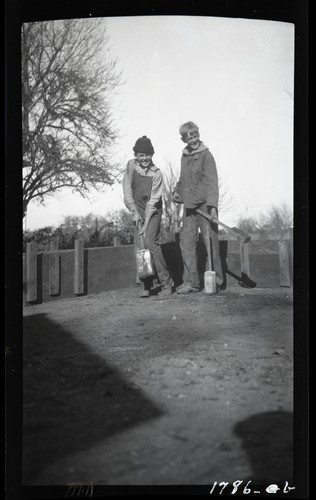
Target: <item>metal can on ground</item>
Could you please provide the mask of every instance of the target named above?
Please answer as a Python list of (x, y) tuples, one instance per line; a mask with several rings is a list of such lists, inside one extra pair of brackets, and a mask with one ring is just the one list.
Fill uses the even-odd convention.
[(208, 295), (211, 295), (216, 294), (217, 290), (216, 276), (216, 272), (214, 271), (206, 271), (204, 274), (204, 293)]

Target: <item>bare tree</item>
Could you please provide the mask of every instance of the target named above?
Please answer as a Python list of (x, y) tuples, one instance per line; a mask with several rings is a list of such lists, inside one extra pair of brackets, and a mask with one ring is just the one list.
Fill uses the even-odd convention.
[(172, 201), (172, 193), (174, 189), (178, 179), (171, 162), (170, 161), (167, 163), (167, 167), (163, 177), (163, 222), (162, 224), (163, 228), (163, 232), (168, 233), (172, 230), (175, 234), (179, 231), (183, 208), (183, 204), (177, 204)]
[(233, 202), (233, 198), (229, 191), (229, 187), (228, 183), (226, 179), (223, 179), (222, 175), (219, 172), (218, 176), (219, 192), (219, 199), (218, 208), (219, 214), (224, 213), (230, 210)]
[(261, 229), (268, 230), (281, 233), (288, 230), (289, 228), (293, 226), (293, 215), (290, 209), (287, 204), (284, 203), (279, 206), (273, 205), (268, 209), (267, 213), (260, 216), (260, 225)]
[(111, 98), (113, 92), (121, 82), (121, 76), (116, 69), (117, 61), (110, 58), (107, 49), (108, 38), (106, 34), (106, 25), (104, 19), (72, 19), (68, 20), (27, 23), (22, 26), (22, 104), (23, 158), (23, 206), (25, 215), (29, 201), (37, 198), (42, 204), (46, 195), (51, 195), (62, 188), (68, 187), (86, 197), (90, 188), (102, 188), (113, 183), (118, 172), (118, 167), (110, 159), (110, 147), (115, 141), (117, 132), (113, 128), (110, 110)]
[(245, 215), (240, 215), (237, 224), (238, 228), (247, 233), (253, 233), (260, 230), (259, 224), (256, 218)]
[(260, 213), (258, 217), (249, 216), (248, 213), (239, 216), (237, 226), (244, 231), (248, 233), (252, 233), (259, 232), (263, 235), (281, 235), (287, 232), (289, 228), (293, 227), (293, 215), (291, 210), (287, 204), (284, 203), (279, 206), (271, 205), (266, 212)]

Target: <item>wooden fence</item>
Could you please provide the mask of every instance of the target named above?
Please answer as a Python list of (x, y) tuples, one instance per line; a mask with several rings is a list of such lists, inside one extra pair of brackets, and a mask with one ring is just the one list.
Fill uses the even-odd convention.
[[(113, 247), (85, 248), (83, 240), (75, 240), (74, 250), (59, 250), (57, 242), (51, 242), (49, 251), (37, 252), (37, 246), (35, 242), (27, 242), (26, 251), (23, 257), (23, 277), (24, 303), (39, 303), (45, 301), (98, 292), (111, 289), (127, 287), (135, 285), (136, 270), (133, 245), (121, 246), (119, 241), (116, 237)], [(293, 239), (291, 230), (288, 239), (276, 241), (251, 241), (244, 245), (234, 241), (220, 241), (223, 267), (228, 277), (233, 277), (237, 281), (243, 281), (246, 285), (264, 287), (291, 287), (293, 283)], [(176, 243), (169, 244), (169, 254), (173, 253), (173, 259), (170, 263), (180, 259), (179, 253), (174, 252)], [(229, 278), (228, 287), (234, 282)], [(164, 251), (168, 258), (168, 251)]]

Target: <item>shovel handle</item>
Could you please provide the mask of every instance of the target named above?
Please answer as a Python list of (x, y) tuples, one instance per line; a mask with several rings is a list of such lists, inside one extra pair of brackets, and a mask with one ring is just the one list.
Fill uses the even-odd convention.
[[(145, 239), (143, 235), (138, 235), (140, 243), (140, 245), (141, 249), (145, 249), (146, 248), (145, 243)], [(138, 221), (137, 228), (138, 232), (141, 228), (142, 230), (142, 222), (140, 221)]]
[(212, 267), (211, 250), (210, 239), (210, 226), (208, 222), (206, 225), (206, 247), (207, 255), (209, 266), (209, 270), (211, 271), (213, 270)]
[(226, 231), (243, 244), (247, 243), (250, 241), (251, 237), (246, 233), (238, 228), (232, 228), (223, 223), (216, 218), (212, 218), (209, 214), (199, 209), (195, 210), (201, 215), (212, 222), (217, 224), (223, 227)]

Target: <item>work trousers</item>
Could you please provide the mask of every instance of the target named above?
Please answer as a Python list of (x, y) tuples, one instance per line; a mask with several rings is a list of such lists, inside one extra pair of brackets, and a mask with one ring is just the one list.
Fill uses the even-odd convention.
[[(162, 212), (163, 211), (159, 210), (153, 214), (149, 222), (145, 235), (145, 244), (146, 248), (150, 250), (152, 254), (155, 269), (157, 277), (159, 283), (162, 287), (171, 283), (171, 277), (164, 258), (162, 252), (159, 242), (160, 231)], [(140, 247), (140, 240), (138, 235), (138, 231), (135, 224), (134, 233), (134, 239), (135, 253)], [(151, 288), (153, 279), (151, 278), (147, 278), (144, 280), (142, 280), (144, 284), (144, 288), (149, 290)]]
[[(183, 220), (183, 225), (180, 234), (180, 245), (184, 269), (183, 272), (183, 284), (189, 286), (199, 288), (200, 286), (200, 280), (197, 263), (197, 246), (199, 234), (198, 229), (200, 228), (203, 241), (206, 247), (207, 229), (207, 224), (210, 228), (211, 246), (212, 265), (213, 269), (209, 269), (208, 259), (207, 258), (206, 270), (212, 270), (216, 272), (216, 281), (219, 286), (223, 283), (223, 274), (219, 250), (218, 227), (216, 224), (211, 223), (204, 217), (197, 213), (195, 209), (184, 209)], [(206, 205), (201, 205), (200, 209), (206, 212), (207, 210)]]

